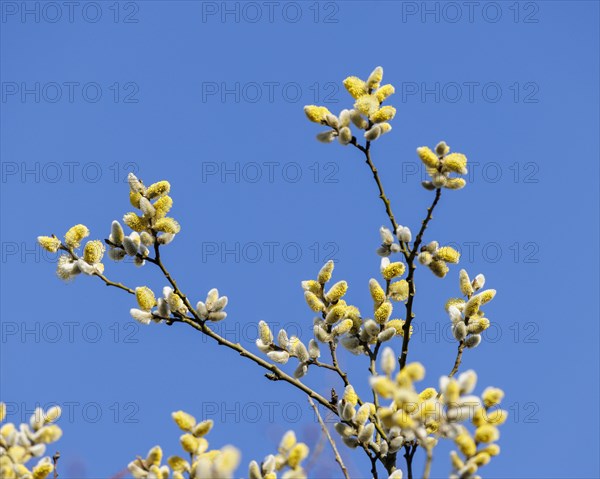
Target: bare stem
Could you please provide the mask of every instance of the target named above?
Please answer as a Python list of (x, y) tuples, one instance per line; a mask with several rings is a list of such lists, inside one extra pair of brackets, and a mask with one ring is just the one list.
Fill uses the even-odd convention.
[(410, 338), (410, 328), (412, 320), (414, 319), (413, 304), (415, 294), (414, 273), (416, 269), (415, 263), (415, 259), (425, 231), (432, 218), (433, 211), (438, 203), (441, 196), (441, 189), (437, 188), (434, 199), (431, 205), (428, 209), (426, 218), (423, 220), (422, 225), (415, 239), (413, 247), (407, 260), (408, 268), (407, 282), (409, 286), (409, 295), (406, 304), (406, 319), (403, 328), (404, 333), (403, 338), (401, 355), (399, 359), (400, 369), (404, 368), (406, 364), (408, 353), (408, 349)]
[(451, 371), (448, 375), (449, 377), (453, 377), (458, 371), (461, 363), (463, 352), (465, 348), (465, 342), (460, 340), (459, 344), (456, 358), (454, 364), (454, 365)]
[(315, 412), (317, 418), (323, 432), (326, 436), (331, 446), (334, 453), (335, 459), (339, 465), (345, 478), (350, 479), (347, 469), (343, 462), (335, 443), (328, 430), (318, 410), (318, 407), (310, 397), (307, 397), (309, 403)]
[(426, 460), (425, 467), (423, 475), (423, 479), (429, 479), (431, 471), (431, 467), (433, 459), (433, 450), (431, 446), (425, 447), (426, 451)]

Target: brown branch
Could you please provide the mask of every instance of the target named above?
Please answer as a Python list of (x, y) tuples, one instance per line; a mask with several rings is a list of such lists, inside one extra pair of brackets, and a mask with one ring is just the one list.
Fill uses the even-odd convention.
[(326, 436), (331, 446), (334, 453), (335, 459), (339, 465), (345, 478), (350, 479), (346, 466), (345, 466), (334, 441), (331, 436), (318, 410), (318, 407), (309, 396), (308, 398), (309, 403), (315, 412), (320, 425), (323, 432)]
[(441, 196), (441, 189), (437, 188), (434, 199), (431, 205), (428, 209), (426, 218), (423, 220), (422, 225), (417, 235), (411, 252), (407, 259), (408, 269), (407, 282), (409, 286), (409, 296), (406, 305), (406, 319), (403, 328), (404, 333), (403, 336), (401, 355), (399, 359), (400, 369), (404, 368), (406, 364), (408, 353), (408, 347), (410, 339), (410, 329), (411, 323), (414, 318), (413, 307), (413, 302), (415, 293), (414, 274), (416, 267), (414, 262), (425, 231), (432, 218), (433, 211), (438, 203)]
[(59, 476), (57, 468), (58, 461), (60, 457), (60, 452), (58, 451), (52, 456), (53, 466), (53, 479), (57, 479)]
[(465, 342), (460, 340), (459, 344), (456, 358), (454, 364), (454, 365), (451, 371), (448, 375), (449, 377), (453, 377), (458, 371), (461, 363), (463, 352), (465, 348)]

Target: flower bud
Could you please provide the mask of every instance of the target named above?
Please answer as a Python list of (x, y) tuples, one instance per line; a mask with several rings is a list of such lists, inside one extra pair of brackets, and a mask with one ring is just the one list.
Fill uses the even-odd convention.
[(417, 153), (422, 162), (428, 167), (433, 169), (437, 169), (439, 165), (439, 159), (435, 153), (429, 148), (425, 146), (417, 148)]
[(322, 284), (326, 283), (331, 279), (333, 270), (334, 268), (334, 262), (330, 259), (321, 269), (318, 274), (318, 282)]
[(468, 348), (474, 348), (478, 346), (480, 344), (481, 340), (481, 336), (478, 334), (473, 334), (475, 335), (468, 336), (465, 341), (465, 346)]

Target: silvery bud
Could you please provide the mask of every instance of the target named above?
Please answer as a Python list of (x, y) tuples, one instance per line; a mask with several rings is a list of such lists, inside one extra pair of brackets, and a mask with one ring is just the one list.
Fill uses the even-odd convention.
[(166, 245), (173, 241), (174, 237), (175, 239), (175, 234), (167, 233), (163, 233), (157, 238), (157, 242), (162, 245)]
[(329, 130), (324, 132), (319, 133), (316, 137), (319, 142), (324, 143), (329, 143), (333, 142), (338, 133), (334, 130)]
[(340, 129), (339, 134), (339, 140), (340, 144), (345, 145), (349, 144), (351, 141), (353, 136), (351, 131), (349, 127), (344, 127)]
[(123, 246), (126, 253), (130, 256), (134, 256), (137, 254), (138, 250), (138, 246), (129, 236), (125, 236), (123, 240)]
[(289, 339), (287, 335), (287, 332), (283, 329), (281, 329), (278, 334), (277, 340), (278, 342), (279, 347), (284, 348), (282, 349), (287, 349), (289, 343)]
[(378, 123), (377, 125), (372, 126), (369, 130), (365, 132), (364, 136), (367, 141), (373, 141), (377, 139), (381, 134), (381, 129)]
[(320, 357), (320, 350), (317, 342), (313, 339), (309, 340), (309, 345), (308, 350), (310, 358), (314, 360)]
[(219, 294), (217, 288), (213, 288), (208, 292), (207, 297), (205, 303), (207, 308), (209, 311), (213, 311), (215, 305), (219, 298)]
[(327, 125), (337, 130), (339, 127), (339, 121), (337, 117), (335, 115), (331, 114), (327, 114), (325, 118)]
[(424, 252), (419, 253), (418, 258), (419, 263), (420, 263), (425, 266), (427, 266), (432, 262), (433, 258), (431, 254), (427, 251), (422, 251)]
[(227, 317), (227, 313), (223, 311), (212, 311), (214, 312), (210, 312), (208, 316), (208, 320), (215, 322), (221, 321)]
[(474, 348), (478, 346), (480, 344), (481, 340), (481, 335), (477, 334), (476, 334), (469, 336), (465, 341), (465, 346), (468, 348)]
[(123, 249), (119, 248), (112, 248), (110, 249), (109, 249), (107, 255), (108, 253), (109, 258), (113, 260), (114, 261), (121, 261), (126, 256), (126, 252)]
[[(394, 352), (391, 347), (385, 347), (382, 353), (381, 362), (381, 367), (384, 373), (389, 377), (395, 369), (397, 361), (396, 356)], [(393, 329), (392, 327), (388, 329)]]
[(353, 124), (358, 128), (363, 130), (367, 128), (368, 126), (368, 121), (364, 118), (362, 116), (357, 110), (351, 110), (350, 113), (350, 117)]
[(476, 291), (482, 288), (485, 284), (485, 276), (482, 274), (478, 274), (475, 278), (472, 283), (472, 285), (475, 291)]
[(407, 227), (401, 225), (400, 224), (396, 230), (396, 233), (399, 239), (404, 242), (409, 244), (412, 240), (412, 235), (411, 230)]
[(275, 362), (282, 364), (286, 364), (288, 362), (289, 358), (290, 357), (288, 352), (286, 351), (271, 351), (267, 353), (268, 357)]
[(359, 444), (358, 440), (356, 438), (352, 437), (343, 437), (342, 440), (346, 446), (353, 449), (357, 447)]
[(390, 441), (389, 446), (389, 452), (393, 453), (398, 451), (402, 446), (404, 443), (404, 437), (402, 436), (398, 436)]
[(199, 316), (203, 319), (207, 319), (208, 317), (208, 310), (204, 302), (199, 301), (196, 305), (196, 310)]
[(344, 421), (350, 421), (354, 418), (355, 412), (354, 406), (350, 403), (349, 402), (345, 403), (342, 409), (341, 416)]
[(396, 332), (396, 329), (392, 327), (385, 329), (379, 333), (377, 337), (379, 342), (383, 343), (391, 339), (395, 336)]
[(150, 218), (154, 217), (156, 211), (154, 207), (151, 203), (146, 197), (142, 196), (140, 199), (139, 204), (140, 209), (143, 213), (145, 217)]
[(339, 116), (340, 126), (343, 127), (348, 127), (351, 121), (351, 111), (347, 109), (345, 109), (340, 112)]
[(385, 245), (391, 245), (394, 241), (394, 237), (391, 231), (387, 228), (381, 225), (380, 230), (379, 230), (382, 242)]
[(375, 429), (375, 425), (372, 423), (370, 423), (365, 426), (361, 428), (358, 434), (358, 441), (364, 443), (368, 444), (371, 440)]
[(343, 437), (349, 437), (357, 433), (356, 432), (352, 427), (351, 427), (343, 423), (335, 423), (334, 428), (339, 435)]
[(301, 362), (294, 372), (294, 377), (298, 379), (299, 379), (306, 375), (308, 368), (306, 364), (302, 364)]
[(293, 353), (297, 356), (299, 361), (303, 363), (309, 361), (310, 357), (307, 349), (305, 345), (297, 338), (292, 340), (293, 346)]
[(133, 173), (129, 173), (128, 176), (128, 183), (130, 188), (132, 192), (137, 193), (143, 193), (145, 192), (145, 188), (143, 184)]
[(159, 298), (157, 301), (157, 309), (158, 315), (164, 318), (168, 318), (170, 315), (170, 310), (168, 304), (163, 298)]
[(119, 222), (115, 220), (115, 221), (112, 222), (111, 229), (110, 240), (114, 243), (118, 245), (120, 245), (122, 242), (124, 238), (124, 232), (122, 227)]
[(458, 322), (452, 326), (452, 332), (454, 336), (457, 341), (461, 341), (464, 340), (467, 334), (467, 328), (464, 322), (460, 321), (462, 322)]

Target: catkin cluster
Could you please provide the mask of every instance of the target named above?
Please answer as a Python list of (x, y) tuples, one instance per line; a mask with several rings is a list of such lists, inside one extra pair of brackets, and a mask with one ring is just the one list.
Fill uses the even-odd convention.
[[(22, 423), (18, 428), (12, 423), (4, 423), (0, 428), (0, 479), (46, 479), (54, 470), (54, 465), (52, 460), (49, 456), (45, 456), (47, 445), (56, 442), (63, 435), (60, 427), (53, 423), (62, 415), (60, 406), (54, 406), (45, 411), (40, 408), (36, 408), (28, 424)], [(0, 423), (4, 422), (6, 415), (6, 407), (5, 403), (0, 403)], [(39, 458), (35, 465), (27, 465), (33, 458)]]
[(169, 181), (161, 181), (154, 183), (147, 187), (131, 172), (128, 176), (130, 191), (129, 197), (131, 205), (139, 210), (140, 214), (133, 212), (126, 213), (123, 217), (123, 221), (132, 231), (129, 235), (125, 235), (122, 227), (118, 221), (113, 221), (108, 242), (110, 249), (108, 254), (114, 261), (120, 261), (126, 256), (132, 257), (136, 266), (143, 266), (152, 246), (156, 243), (163, 245), (172, 242), (176, 234), (180, 232), (180, 224), (174, 219), (167, 216), (173, 205), (173, 199), (169, 196), (170, 186)]
[(356, 140), (351, 129), (353, 124), (358, 130), (364, 130), (364, 138), (368, 141), (373, 141), (393, 129), (388, 122), (394, 118), (396, 111), (395, 107), (381, 104), (396, 91), (391, 84), (381, 85), (383, 74), (383, 67), (377, 67), (365, 81), (355, 76), (348, 77), (343, 82), (346, 89), (355, 100), (353, 109), (343, 109), (338, 116), (334, 116), (325, 106), (308, 105), (304, 107), (305, 114), (310, 121), (326, 126), (330, 129), (316, 135), (318, 140), (325, 143), (330, 143), (337, 138), (340, 144), (347, 145)]
[(479, 292), (483, 287), (485, 283), (485, 278), (483, 274), (479, 274), (471, 281), (466, 270), (462, 269), (459, 274), (460, 291), (466, 299), (460, 298), (452, 298), (448, 300), (445, 307), (450, 317), (452, 324), (452, 332), (455, 338), (462, 344), (468, 348), (473, 348), (479, 345), (481, 341), (481, 333), (490, 327), (490, 322), (483, 312), (480, 308), (491, 301), (496, 296), (496, 290), (489, 289)]
[[(183, 432), (179, 440), (184, 453), (189, 459), (176, 455), (167, 458), (166, 464), (163, 464), (163, 452), (161, 447), (157, 445), (150, 449), (145, 458), (140, 457), (129, 463), (128, 468), (135, 479), (232, 479), (241, 459), (240, 451), (233, 446), (227, 445), (219, 449), (210, 449), (206, 437), (213, 427), (213, 420), (198, 421), (190, 414), (180, 410), (172, 413), (173, 420)], [(255, 461), (250, 462), (248, 476), (252, 479), (278, 479), (278, 473), (283, 472), (280, 479), (306, 479), (301, 463), (308, 455), (310, 449), (303, 443), (297, 443), (294, 432), (288, 431), (283, 437), (277, 454), (267, 456), (260, 465)]]
[[(134, 295), (138, 306), (130, 310), (131, 316), (142, 324), (183, 322), (268, 369), (272, 379), (283, 380), (306, 392), (338, 417), (335, 429), (347, 447), (363, 449), (375, 467), (377, 462), (385, 467), (389, 479), (402, 479), (402, 471), (397, 463), (401, 448), (414, 453), (420, 447), (427, 453), (424, 477), (429, 478), (433, 449), (441, 438), (452, 441), (458, 450), (451, 452), (452, 479), (477, 479), (479, 470), (500, 452), (498, 427), (506, 421), (507, 413), (497, 407), (505, 394), (497, 388), (486, 388), (480, 398), (473, 394), (478, 377), (472, 369), (456, 376), (465, 348), (476, 348), (490, 323), (481, 308), (494, 298), (496, 290), (483, 290), (485, 279), (481, 273), (472, 280), (464, 269), (458, 273), (461, 298), (450, 298), (445, 307), (452, 323), (452, 332), (460, 346), (450, 375), (441, 378), (437, 387), (416, 387), (425, 377), (425, 368), (418, 362), (407, 363), (408, 347), (414, 320), (415, 272), (420, 264), (442, 279), (450, 273), (449, 265), (460, 263), (460, 253), (453, 248), (422, 238), (443, 190), (460, 190), (466, 185), (467, 157), (460, 153), (453, 153), (443, 140), (433, 150), (423, 146), (416, 150), (430, 178), (421, 184), (436, 195), (414, 238), (410, 228), (397, 223), (371, 157), (371, 143), (390, 131), (396, 109), (383, 103), (395, 92), (391, 84), (382, 85), (383, 69), (377, 66), (365, 81), (351, 75), (342, 82), (355, 104), (336, 116), (323, 106), (310, 105), (303, 108), (308, 119), (327, 128), (316, 137), (325, 144), (337, 140), (343, 145), (352, 145), (363, 153), (379, 188), (393, 230), (381, 226), (377, 250), (380, 277), (368, 280), (369, 300), (365, 315), (349, 300), (347, 281), (332, 282), (334, 262), (326, 262), (315, 277), (301, 282), (306, 304), (313, 313), (313, 338), (290, 337), (284, 328), (275, 335), (266, 321), (259, 321), (256, 346), (271, 362), (257, 356), (238, 343), (228, 342), (209, 327), (209, 323), (225, 320), (228, 298), (214, 288), (194, 308), (160, 260), (159, 246), (169, 244), (180, 231), (179, 223), (167, 215), (173, 205), (168, 181), (160, 181), (147, 187), (133, 174), (128, 175), (130, 203), (139, 211), (124, 214), (123, 223), (132, 230), (127, 236), (120, 222), (113, 221), (107, 243), (109, 257), (116, 262), (129, 256), (138, 267), (148, 263), (158, 266), (168, 281), (159, 298), (149, 286), (130, 288), (104, 277), (104, 244), (98, 240), (88, 241), (80, 252), (81, 242), (90, 235), (87, 227), (79, 223), (68, 230), (62, 241), (55, 236), (39, 236), (38, 243), (49, 252), (59, 253), (57, 275), (66, 281), (81, 273), (98, 277), (108, 284)], [(170, 456), (164, 465), (161, 447), (157, 446), (128, 465), (135, 479), (226, 479), (232, 477), (240, 461), (240, 452), (231, 446), (211, 450), (205, 437), (212, 427), (212, 421), (197, 422), (192, 415), (177, 410), (172, 417), (184, 433), (180, 439), (186, 457)], [(45, 414), (51, 420), (33, 421), (17, 430), (11, 423), (0, 428), (0, 463), (2, 476), (11, 479), (44, 479), (52, 470), (52, 463), (45, 457), (30, 472), (23, 463), (44, 454), (45, 444), (60, 438), (60, 429), (52, 423), (61, 412), (54, 407)], [(276, 454), (269, 455), (261, 462), (251, 461), (247, 475), (252, 479), (305, 479), (306, 473), (301, 464), (310, 451), (290, 430), (283, 438)], [(368, 359), (370, 402), (360, 398), (337, 358), (338, 347)], [(338, 374), (344, 387), (341, 397), (332, 388), (330, 401), (305, 385), (303, 377), (320, 367)], [(291, 377), (283, 369), (290, 361), (295, 369)]]

